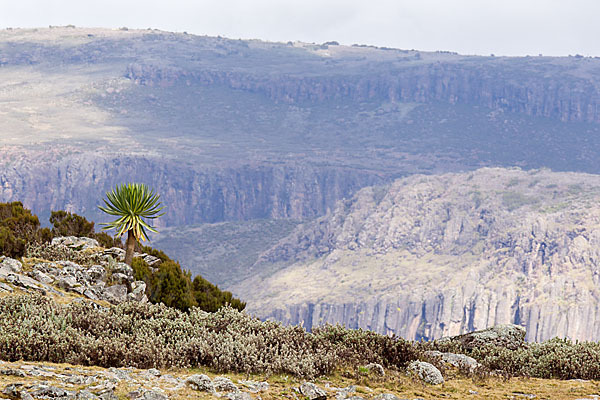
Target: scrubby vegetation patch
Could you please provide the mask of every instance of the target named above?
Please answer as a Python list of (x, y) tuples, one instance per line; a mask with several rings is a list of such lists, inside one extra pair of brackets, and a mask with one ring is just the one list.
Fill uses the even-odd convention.
[(10, 296), (0, 299), (0, 359), (42, 361), (111, 367), (131, 366), (141, 368), (191, 367), (204, 366), (218, 371), (254, 373), (287, 373), (303, 377), (310, 377), (332, 373), (339, 365), (356, 365), (377, 362), (389, 367), (401, 368), (417, 356), (416, 349), (407, 341), (383, 336), (370, 332), (349, 330), (341, 327), (327, 327), (311, 334), (299, 327), (284, 326), (275, 322), (264, 322), (229, 307), (223, 308), (212, 314), (195, 307), (184, 312), (163, 305), (130, 302), (104, 309), (91, 302), (83, 301), (61, 306), (45, 296)]

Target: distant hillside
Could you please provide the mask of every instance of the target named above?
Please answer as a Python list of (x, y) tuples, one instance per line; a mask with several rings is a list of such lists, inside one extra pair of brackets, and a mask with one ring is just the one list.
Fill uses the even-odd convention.
[(257, 273), (251, 267), (257, 262), (261, 254), (271, 248), (281, 239), (289, 235), (299, 222), (285, 220), (253, 220), (238, 222), (227, 222), (183, 227), (163, 228), (151, 245), (164, 250), (169, 254), (178, 254), (178, 260), (184, 265), (194, 266), (194, 271), (210, 281), (226, 287), (241, 281)]
[(325, 214), (339, 199), (351, 197), (360, 187), (381, 184), (412, 173), (436, 173), (474, 169), (484, 166), (513, 166), (599, 173), (600, 123), (600, 59), (575, 57), (479, 57), (370, 47), (248, 41), (170, 33), (153, 30), (119, 30), (56, 27), (40, 29), (0, 30), (0, 111), (4, 125), (0, 137), (0, 201), (20, 200), (44, 217), (52, 209), (69, 209), (99, 221), (96, 204), (103, 191), (126, 178), (143, 180), (162, 193), (170, 206), (163, 223), (170, 226), (270, 218), (310, 219)]
[(526, 326), (528, 340), (541, 341), (557, 336), (583, 340), (600, 340), (600, 177), (594, 175), (494, 168), (465, 173), (434, 176), (418, 175), (396, 181), (389, 186), (364, 188), (353, 198), (339, 203), (334, 212), (313, 222), (299, 226), (292, 234), (262, 255), (254, 270), (259, 271), (269, 265), (280, 265), (279, 270), (266, 276), (256, 275), (231, 289), (249, 303), (249, 312), (310, 328), (326, 322), (371, 329), (386, 334), (394, 333), (409, 339), (437, 338), (510, 322)]
[[(96, 208), (105, 191), (124, 181), (141, 181), (160, 193), (167, 210), (158, 225), (174, 259), (197, 260), (187, 266), (195, 273), (209, 273), (219, 285), (229, 288), (248, 277), (258, 278), (290, 263), (281, 253), (300, 257), (314, 248), (319, 256), (339, 252), (309, 232), (275, 253), (265, 253), (267, 264), (256, 263), (258, 256), (288, 233), (290, 221), (307, 222), (331, 213), (339, 200), (352, 198), (361, 188), (387, 185), (396, 179), (418, 174), (434, 175), (493, 167), (549, 168), (555, 171), (600, 173), (600, 59), (587, 57), (477, 57), (449, 53), (328, 44), (288, 43), (235, 40), (149, 30), (117, 30), (64, 27), (37, 29), (0, 30), (0, 201), (20, 200), (45, 221), (51, 210), (65, 209), (102, 223), (105, 217)], [(463, 300), (457, 301), (459, 311), (441, 328), (434, 319), (415, 316), (416, 326), (402, 328), (407, 320), (371, 323), (380, 330), (402, 331), (427, 337), (476, 325), (482, 325), (478, 312), (463, 316)], [(441, 254), (457, 265), (472, 265), (465, 252), (473, 246), (495, 261), (494, 248), (516, 249), (472, 236), (460, 236), (460, 243), (447, 238)], [(538, 184), (521, 197), (514, 188), (498, 188), (499, 194), (482, 192), (494, 206), (490, 210), (502, 221), (509, 210), (537, 195)], [(426, 246), (448, 223), (441, 216), (418, 236), (411, 237), (416, 247), (430, 253), (441, 249)], [(247, 248), (231, 231), (232, 226), (252, 225), (256, 220), (265, 221), (266, 233), (259, 228), (246, 230)], [(224, 239), (217, 247), (212, 239), (199, 241), (204, 248), (181, 238), (180, 231)], [(593, 328), (575, 328), (572, 318), (555, 330), (577, 337)], [(396, 254), (410, 266), (424, 262), (420, 254)], [(361, 312), (350, 307), (339, 320), (349, 321)], [(569, 183), (563, 183), (556, 198), (569, 198)], [(356, 265), (369, 265), (374, 261), (370, 251)], [(310, 300), (315, 304), (325, 302), (318, 289)], [(420, 299), (407, 315), (423, 312)], [(526, 204), (507, 215), (518, 214), (536, 205)], [(534, 321), (519, 310), (519, 320)], [(527, 330), (534, 336), (545, 328)], [(461, 202), (471, 197), (455, 194)], [(507, 295), (511, 301), (526, 297)], [(355, 295), (366, 299), (362, 288)], [(420, 323), (433, 320), (431, 328)]]

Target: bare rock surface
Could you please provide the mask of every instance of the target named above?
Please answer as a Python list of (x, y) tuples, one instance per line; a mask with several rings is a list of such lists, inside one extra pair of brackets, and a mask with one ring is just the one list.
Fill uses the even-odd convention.
[(52, 245), (61, 245), (77, 250), (85, 250), (99, 247), (99, 244), (97, 240), (91, 238), (83, 237), (67, 236), (69, 237), (58, 237), (52, 239)]
[(211, 393), (216, 392), (215, 387), (213, 383), (209, 377), (203, 374), (198, 374), (189, 376), (185, 379), (185, 383), (191, 387), (195, 390), (207, 392)]
[[(358, 192), (353, 198), (339, 203), (329, 216), (298, 226), (294, 232), (264, 253), (253, 268), (269, 270), (265, 275), (250, 277), (228, 289), (248, 302), (248, 311), (262, 318), (270, 318), (291, 324), (301, 324), (307, 329), (327, 323), (372, 330), (384, 334), (395, 334), (408, 339), (437, 339), (508, 324), (525, 328), (525, 341), (543, 341), (557, 336), (594, 341), (600, 339), (600, 196), (600, 176), (535, 170), (485, 168), (473, 172), (403, 178), (386, 187), (369, 187)], [(522, 339), (524, 331), (514, 327), (512, 338), (502, 342), (512, 347)], [(490, 330), (485, 336), (497, 334)]]
[(465, 368), (471, 372), (475, 371), (476, 368), (480, 367), (480, 363), (472, 357), (467, 356), (463, 354), (457, 354), (448, 352), (432, 351), (428, 351), (423, 354), (428, 357), (440, 359), (443, 362), (457, 368)]

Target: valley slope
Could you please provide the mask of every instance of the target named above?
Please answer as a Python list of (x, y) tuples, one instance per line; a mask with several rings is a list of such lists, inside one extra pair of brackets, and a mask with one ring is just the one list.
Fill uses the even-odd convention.
[[(349, 327), (368, 329), (412, 339), (433, 339), (506, 323), (526, 326), (528, 340), (539, 341), (558, 336), (581, 340), (599, 340), (600, 333), (600, 176), (533, 170), (488, 168), (466, 173), (429, 176), (418, 175), (395, 181), (390, 186), (364, 188), (351, 199), (340, 202), (331, 214), (298, 227), (293, 233), (261, 256), (253, 268), (257, 274), (233, 287), (234, 292), (248, 300), (249, 311), (265, 318), (271, 318), (311, 328), (324, 323), (341, 323)], [(261, 275), (262, 265), (279, 265), (277, 272)]]
[[(531, 171), (550, 183), (535, 183), (528, 173), (509, 170), (482, 170), (472, 173), (483, 189), (470, 188), (468, 174), (483, 167), (519, 167), (526, 171), (542, 168), (566, 172), (600, 174), (600, 59), (589, 57), (518, 57), (468, 56), (452, 53), (295, 42), (281, 43), (200, 36), (154, 30), (68, 28), (0, 30), (0, 201), (20, 200), (45, 222), (52, 209), (73, 211), (99, 223), (107, 219), (96, 209), (104, 193), (118, 183), (138, 180), (156, 189), (167, 207), (154, 242), (192, 271), (247, 298), (262, 315), (311, 326), (322, 321), (335, 321), (413, 337), (437, 337), (511, 320), (527, 325), (531, 341), (557, 334), (581, 338), (598, 338), (594, 288), (586, 289), (595, 278), (594, 236), (579, 235), (581, 229), (592, 233), (595, 208), (584, 205), (590, 195), (595, 200), (593, 176)], [(508, 175), (529, 183), (509, 185)], [(304, 284), (285, 289), (291, 278)], [(415, 189), (410, 197), (404, 185)]]

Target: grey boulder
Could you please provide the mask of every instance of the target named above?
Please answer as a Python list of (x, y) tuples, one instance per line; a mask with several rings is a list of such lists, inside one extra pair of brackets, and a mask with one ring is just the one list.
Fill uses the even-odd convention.
[(113, 304), (119, 304), (125, 302), (127, 299), (127, 285), (114, 285), (104, 289), (103, 295), (103, 299)]
[(215, 388), (211, 380), (207, 375), (201, 374), (196, 374), (190, 376), (186, 378), (184, 382), (193, 389), (198, 391), (202, 391), (211, 393), (215, 393)]
[(428, 351), (424, 353), (427, 357), (440, 359), (443, 362), (457, 368), (463, 368), (467, 369), (472, 372), (481, 365), (474, 358), (461, 354), (450, 353), (448, 352), (444, 353), (437, 351)]
[(434, 385), (442, 384), (444, 381), (443, 377), (440, 371), (433, 365), (429, 363), (420, 361), (413, 361), (408, 365), (407, 371), (409, 374), (418, 378), (422, 381), (429, 384)]
[(22, 269), (22, 263), (19, 261), (8, 257), (2, 256), (0, 256), (0, 268), (5, 268), (12, 272), (17, 273), (21, 273)]
[(168, 397), (165, 395), (156, 391), (149, 390), (145, 389), (139, 389), (128, 394), (129, 399), (134, 400), (168, 400)]
[(310, 400), (327, 400), (327, 395), (325, 391), (314, 384), (310, 382), (304, 382), (300, 387), (300, 393), (305, 396)]
[(59, 237), (52, 239), (51, 245), (55, 246), (62, 245), (71, 248), (75, 250), (84, 250), (99, 247), (99, 244), (97, 240), (85, 237), (67, 236), (69, 237)]
[(228, 378), (220, 376), (216, 377), (212, 380), (212, 382), (214, 387), (217, 391), (230, 392), (238, 392), (239, 390), (237, 386)]

